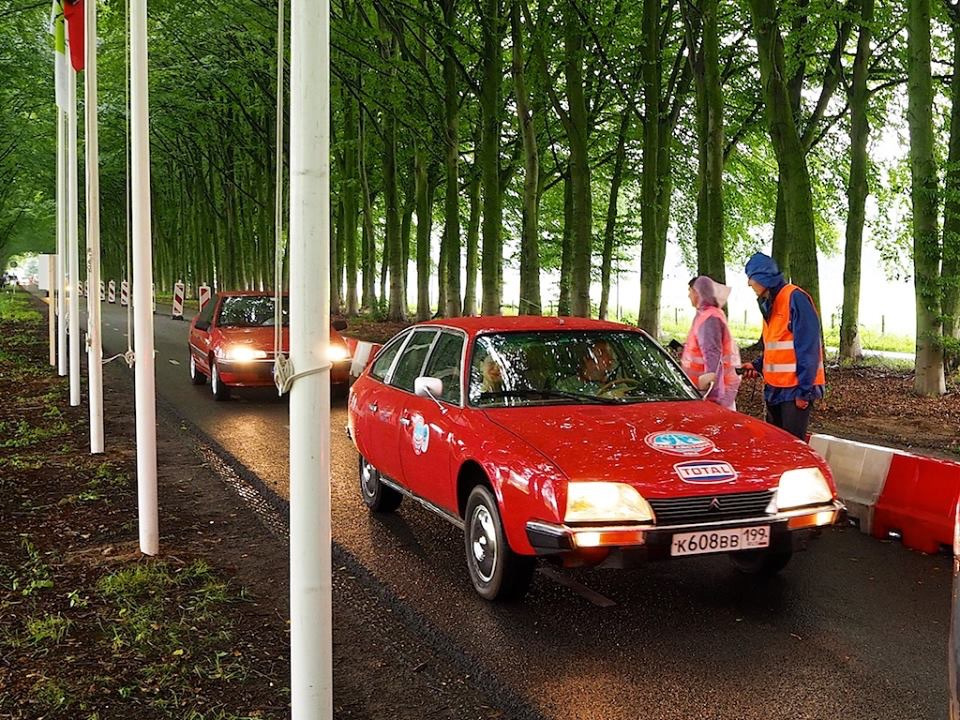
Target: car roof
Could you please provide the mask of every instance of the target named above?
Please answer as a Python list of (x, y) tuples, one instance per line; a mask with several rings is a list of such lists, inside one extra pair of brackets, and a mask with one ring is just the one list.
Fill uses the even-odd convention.
[(565, 330), (586, 331), (639, 331), (636, 327), (620, 323), (589, 318), (541, 316), (470, 316), (472, 317), (440, 318), (419, 323), (415, 327), (443, 326), (460, 329), (472, 335), (500, 332), (545, 331), (560, 331)]

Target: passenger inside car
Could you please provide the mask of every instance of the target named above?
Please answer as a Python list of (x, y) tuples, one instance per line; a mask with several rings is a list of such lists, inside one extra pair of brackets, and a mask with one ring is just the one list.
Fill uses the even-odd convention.
[(503, 383), (502, 370), (500, 365), (493, 357), (488, 355), (481, 361), (480, 366), (481, 379), (480, 388), (480, 392), (501, 392), (504, 388)]
[(604, 390), (617, 380), (620, 365), (615, 352), (610, 343), (606, 340), (600, 339), (584, 347), (580, 357), (579, 366), (576, 373), (563, 378), (557, 383), (557, 389), (570, 392), (596, 394)]

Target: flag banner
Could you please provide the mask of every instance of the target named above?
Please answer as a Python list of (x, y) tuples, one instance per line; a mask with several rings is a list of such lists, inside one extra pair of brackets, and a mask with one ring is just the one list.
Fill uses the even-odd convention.
[(67, 40), (72, 65), (75, 71), (81, 71), (84, 67), (84, 0), (63, 0), (63, 10), (67, 25)]
[(61, 111), (67, 111), (68, 75), (68, 69), (66, 53), (66, 39), (63, 9), (59, 0), (54, 0), (51, 13), (51, 29), (54, 39), (55, 78), (56, 102)]

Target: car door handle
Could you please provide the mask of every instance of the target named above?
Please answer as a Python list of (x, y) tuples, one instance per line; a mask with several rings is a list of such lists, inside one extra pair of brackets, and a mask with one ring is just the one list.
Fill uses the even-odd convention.
[(412, 423), (411, 422), (410, 418), (406, 417), (404, 417), (400, 419), (400, 424), (404, 426), (408, 426)]
[(368, 409), (372, 412), (376, 412), (378, 408), (378, 404), (375, 402), (373, 402), (368, 405)]

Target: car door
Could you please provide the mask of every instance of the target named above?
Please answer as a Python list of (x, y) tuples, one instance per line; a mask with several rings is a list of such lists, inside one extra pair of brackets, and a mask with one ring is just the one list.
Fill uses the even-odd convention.
[(462, 332), (445, 330), (437, 335), (421, 374), (440, 379), (443, 384), (442, 394), (436, 399), (412, 395), (412, 386), (399, 420), (399, 447), (401, 466), (405, 485), (417, 494), (439, 507), (456, 514), (457, 510), (455, 483), (451, 481), (452, 448), (457, 438), (456, 423), (461, 411), (463, 352), (466, 339)]
[(410, 336), (410, 332), (404, 332), (394, 338), (381, 349), (374, 360), (369, 372), (361, 376), (350, 390), (350, 404), (352, 412), (352, 430), (358, 450), (365, 459), (376, 468), (384, 472), (385, 455), (389, 455), (388, 444), (383, 436), (387, 433), (393, 432), (393, 446), (396, 441), (395, 432), (383, 426), (379, 413), (381, 403), (390, 405), (389, 399), (384, 399), (384, 394), (396, 392), (386, 385), (386, 381), (397, 358)]
[(414, 381), (421, 374), (429, 350), (438, 332), (432, 328), (412, 330), (392, 367), (384, 385), (374, 400), (376, 408), (370, 415), (372, 435), (382, 439), (382, 446), (377, 449), (375, 467), (390, 478), (406, 486), (401, 467), (399, 449), (402, 411), (412, 394)]
[(218, 295), (211, 299), (191, 324), (189, 339), (190, 352), (195, 359), (197, 365), (204, 373), (209, 373), (208, 359), (210, 352), (211, 333), (213, 329), (212, 320), (216, 309), (220, 302), (220, 296)]

